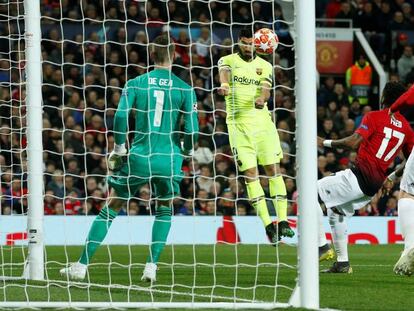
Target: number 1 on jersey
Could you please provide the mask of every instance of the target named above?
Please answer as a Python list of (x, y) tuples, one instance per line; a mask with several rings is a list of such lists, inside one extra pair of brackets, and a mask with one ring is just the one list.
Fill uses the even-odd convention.
[(160, 90), (154, 90), (154, 96), (156, 99), (156, 104), (154, 117), (153, 126), (156, 127), (160, 127), (161, 123), (162, 115), (163, 111), (164, 99), (164, 91)]
[(402, 133), (387, 127), (384, 127), (384, 132), (385, 136), (382, 141), (381, 145), (376, 155), (376, 157), (380, 159), (383, 157), (384, 153), (386, 150), (388, 145), (391, 138), (392, 137), (394, 137), (398, 139), (398, 141), (394, 148), (390, 150), (388, 154), (385, 156), (384, 161), (388, 161), (395, 153), (404, 141), (405, 134)]

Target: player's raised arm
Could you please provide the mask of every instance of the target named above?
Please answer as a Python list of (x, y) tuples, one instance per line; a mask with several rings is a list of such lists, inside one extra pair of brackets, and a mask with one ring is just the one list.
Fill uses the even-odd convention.
[(131, 82), (129, 80), (124, 87), (121, 97), (114, 119), (114, 136), (115, 144), (114, 149), (109, 156), (108, 161), (109, 168), (113, 170), (118, 168), (122, 164), (121, 157), (125, 155), (127, 151), (125, 145), (127, 135), (128, 119), (129, 113), (135, 100), (135, 89), (131, 86)]
[(318, 143), (319, 147), (337, 148), (342, 149), (346, 149), (357, 150), (363, 140), (363, 138), (360, 134), (356, 133), (355, 133), (350, 136), (337, 140), (332, 140), (328, 139), (326, 140), (320, 137), (318, 137)]
[(196, 96), (193, 90), (191, 92), (189, 91), (186, 92), (185, 100), (183, 105), (184, 115), (184, 145), (183, 145), (185, 153), (189, 153), (194, 149), (196, 144), (198, 140), (198, 136), (199, 128), (197, 110), (197, 103)]
[(402, 107), (406, 105), (413, 106), (414, 104), (414, 84), (411, 88), (402, 95), (394, 102), (390, 108), (390, 111), (394, 113), (394, 112), (399, 111)]

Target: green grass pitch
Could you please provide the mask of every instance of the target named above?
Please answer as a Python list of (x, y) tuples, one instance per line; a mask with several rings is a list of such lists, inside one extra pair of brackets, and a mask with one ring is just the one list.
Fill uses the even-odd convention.
[[(81, 247), (47, 247), (47, 275), (49, 282), (29, 282), (25, 289), (25, 281), (0, 281), (0, 301), (19, 300), (50, 301), (88, 301), (137, 301), (175, 301), (199, 302), (218, 301), (236, 301), (244, 302), (253, 300), (287, 302), (295, 283), (296, 273), (296, 248), (286, 245), (280, 245), (277, 249), (267, 245), (197, 245), (193, 246), (168, 246), (161, 257), (156, 286), (151, 287), (147, 284), (139, 281), (148, 250), (147, 246), (102, 246), (96, 255), (90, 268), (90, 285), (86, 282), (68, 283), (59, 276), (58, 272), (65, 260), (75, 261), (80, 253)], [(355, 274), (349, 275), (320, 275), (320, 304), (322, 308), (331, 308), (343, 310), (414, 310), (414, 278), (395, 276), (392, 272), (392, 267), (402, 249), (402, 245), (358, 245), (350, 247), (350, 257)], [(10, 276), (20, 276), (22, 269), (22, 255), (27, 249), (19, 247), (2, 247), (0, 254), (1, 275)], [(329, 262), (325, 262), (320, 267), (325, 268), (329, 267)]]

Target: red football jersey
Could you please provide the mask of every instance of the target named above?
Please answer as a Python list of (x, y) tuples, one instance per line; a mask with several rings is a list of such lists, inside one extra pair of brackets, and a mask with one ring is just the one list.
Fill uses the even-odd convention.
[(411, 151), (414, 144), (414, 133), (409, 123), (400, 113), (395, 113), (392, 117), (389, 113), (389, 108), (383, 110), (370, 112), (365, 115), (360, 126), (355, 132), (364, 138), (359, 148), (355, 164), (357, 170), (356, 174), (362, 190), (366, 195), (373, 195), (380, 189), (386, 177), (387, 169), (402, 149), (407, 155)]

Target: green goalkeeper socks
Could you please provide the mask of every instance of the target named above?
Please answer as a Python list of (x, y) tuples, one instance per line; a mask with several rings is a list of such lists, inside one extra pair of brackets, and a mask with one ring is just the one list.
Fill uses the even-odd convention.
[(168, 235), (170, 230), (171, 224), (171, 207), (161, 206), (157, 208), (156, 215), (152, 230), (152, 242), (151, 247), (150, 254), (147, 259), (147, 262), (158, 263), (159, 257), (165, 246)]
[(104, 239), (113, 221), (117, 215), (117, 212), (109, 208), (105, 205), (95, 219), (91, 227), (87, 238), (86, 243), (81, 256), (79, 262), (83, 264), (88, 265), (91, 259), (100, 245)]
[(259, 180), (255, 180), (255, 181), (247, 183), (246, 184), (248, 196), (250, 201), (257, 213), (257, 214), (261, 219), (265, 227), (271, 223), (272, 223), (267, 207), (265, 199), (265, 195), (262, 187)]
[(286, 187), (282, 176), (278, 176), (269, 179), (269, 188), (270, 196), (272, 197), (274, 206), (277, 213), (278, 220), (279, 222), (283, 221), (287, 221), (287, 196)]

